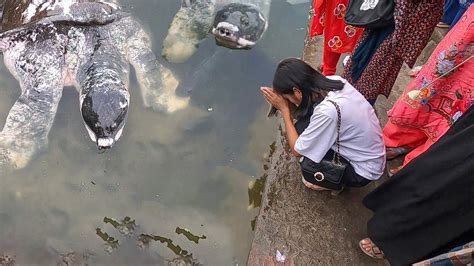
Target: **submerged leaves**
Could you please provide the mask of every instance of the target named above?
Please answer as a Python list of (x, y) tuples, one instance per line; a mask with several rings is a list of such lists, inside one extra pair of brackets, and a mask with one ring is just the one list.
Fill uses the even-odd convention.
[[(152, 241), (159, 242), (167, 245), (165, 246), (185, 262), (194, 265), (198, 264), (190, 252), (173, 243), (173, 240), (160, 235), (148, 234), (143, 233), (137, 236), (135, 234), (137, 226), (136, 221), (127, 216), (119, 221), (113, 218), (104, 217), (103, 222), (111, 225), (123, 235), (127, 237), (136, 236), (137, 244), (138, 248), (145, 248), (149, 247)], [(104, 248), (107, 253), (111, 253), (120, 246), (119, 240), (111, 236), (98, 227), (96, 230), (96, 235), (104, 241)], [(177, 227), (175, 233), (179, 235), (181, 234), (185, 236), (188, 240), (198, 244), (200, 240), (208, 238), (204, 235), (198, 236), (192, 233), (189, 229)]]

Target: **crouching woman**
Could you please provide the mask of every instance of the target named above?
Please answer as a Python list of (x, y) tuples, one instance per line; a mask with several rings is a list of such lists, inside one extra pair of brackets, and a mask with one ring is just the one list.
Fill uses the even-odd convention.
[(287, 139), (292, 152), (295, 156), (300, 157), (304, 185), (314, 190), (330, 190), (341, 191), (344, 186), (353, 187), (361, 187), (381, 177), (385, 166), (385, 151), (380, 124), (373, 108), (361, 94), (351, 85), (339, 76), (330, 76), (326, 77), (298, 58), (289, 58), (280, 62), (276, 70), (273, 81), (273, 88), (262, 87), (261, 91), (264, 97), (274, 108), (280, 112), (285, 124)]

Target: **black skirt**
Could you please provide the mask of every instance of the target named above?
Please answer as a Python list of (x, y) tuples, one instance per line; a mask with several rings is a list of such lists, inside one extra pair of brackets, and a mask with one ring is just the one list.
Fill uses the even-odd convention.
[(386, 257), (392, 265), (406, 265), (444, 253), (454, 247), (474, 240), (474, 110), (472, 106), (450, 129), (443, 137), (428, 150), (410, 163), (388, 181), (366, 196), (364, 200), (364, 205), (375, 213), (368, 223), (368, 235), (375, 244), (384, 252)]

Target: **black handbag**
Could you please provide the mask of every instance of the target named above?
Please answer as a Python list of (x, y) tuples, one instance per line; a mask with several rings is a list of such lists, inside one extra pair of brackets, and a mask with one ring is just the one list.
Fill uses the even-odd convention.
[(345, 23), (352, 26), (364, 28), (369, 29), (373, 29), (382, 28), (389, 25), (394, 23), (394, 12), (395, 4), (394, 0), (349, 0), (347, 10), (344, 19)]
[(321, 187), (329, 189), (340, 191), (343, 187), (343, 178), (347, 164), (343, 163), (341, 160), (339, 152), (340, 148), (340, 142), (339, 144), (340, 136), (341, 114), (339, 106), (333, 101), (329, 100), (336, 108), (338, 117), (337, 120), (337, 134), (336, 143), (337, 151), (335, 151), (332, 160), (323, 159), (319, 164), (306, 157), (302, 157), (300, 161), (301, 170), (302, 170), (303, 177), (306, 181)]

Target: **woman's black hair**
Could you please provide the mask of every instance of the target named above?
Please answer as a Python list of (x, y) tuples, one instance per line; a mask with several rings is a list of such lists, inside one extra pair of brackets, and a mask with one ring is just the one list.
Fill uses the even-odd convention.
[[(287, 58), (280, 62), (276, 69), (273, 81), (273, 89), (280, 94), (294, 94), (294, 87), (302, 91), (302, 101), (293, 114), (298, 118), (305, 116), (313, 105), (313, 94), (320, 94), (324, 91), (333, 91), (342, 90), (344, 86), (344, 83), (338, 80), (332, 80), (327, 78), (302, 60), (295, 58)], [(272, 108), (267, 116), (271, 116), (276, 113), (276, 109)]]

